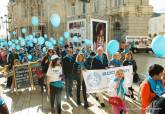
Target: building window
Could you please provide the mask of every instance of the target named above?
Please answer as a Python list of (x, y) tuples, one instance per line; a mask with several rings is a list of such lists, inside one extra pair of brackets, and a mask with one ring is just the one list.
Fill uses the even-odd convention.
[(121, 4), (121, 0), (115, 0), (115, 7), (118, 8), (119, 8)]
[(75, 9), (76, 9), (75, 5), (72, 5), (71, 9), (72, 11), (72, 15), (75, 15)]
[(87, 3), (83, 2), (83, 14), (86, 14), (86, 4)]
[(94, 6), (94, 12), (98, 12), (98, 0), (94, 0), (93, 2)]

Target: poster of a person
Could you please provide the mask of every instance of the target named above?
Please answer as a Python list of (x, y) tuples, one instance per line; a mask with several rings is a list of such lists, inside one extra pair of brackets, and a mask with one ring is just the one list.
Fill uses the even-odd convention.
[(105, 52), (106, 48), (107, 40), (107, 21), (95, 19), (92, 19), (91, 22), (91, 37), (93, 41), (93, 50), (97, 50), (98, 47), (102, 46)]

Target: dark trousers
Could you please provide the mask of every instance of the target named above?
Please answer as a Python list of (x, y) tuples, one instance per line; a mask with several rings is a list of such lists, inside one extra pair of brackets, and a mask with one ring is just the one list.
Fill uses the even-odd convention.
[(38, 83), (41, 88), (41, 92), (45, 91), (44, 90), (44, 86), (46, 90), (46, 84), (44, 83), (45, 81), (44, 82), (45, 78), (46, 77), (40, 77), (42, 78), (38, 78)]
[(80, 74), (75, 74), (75, 79), (77, 82), (77, 103), (81, 103), (80, 96), (81, 89), (81, 85), (82, 83), (82, 91), (84, 100), (84, 104), (87, 105), (88, 105), (87, 99), (86, 88), (85, 82), (84, 79), (81, 83), (81, 76)]
[(58, 114), (61, 114), (61, 98), (62, 92), (62, 88), (60, 88), (50, 85), (50, 99), (51, 105), (51, 109), (54, 109), (54, 105), (56, 102), (57, 110)]
[(9, 88), (11, 88), (12, 83), (13, 79), (13, 76), (11, 76), (7, 78), (7, 83), (6, 87)]
[(67, 98), (72, 97), (72, 93), (73, 81), (73, 75), (71, 74), (65, 74), (65, 82), (66, 86), (65, 84), (66, 90), (66, 94)]
[(9, 112), (6, 104), (5, 104), (1, 106), (0, 107), (0, 114), (9, 114)]

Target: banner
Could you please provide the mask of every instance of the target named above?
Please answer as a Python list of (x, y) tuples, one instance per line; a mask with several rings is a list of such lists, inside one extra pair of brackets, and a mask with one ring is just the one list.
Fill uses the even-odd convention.
[(133, 78), (133, 70), (132, 66), (122, 66), (124, 67), (119, 67), (106, 69), (102, 70), (89, 70), (83, 71), (83, 75), (85, 82), (87, 90), (87, 93), (94, 93), (106, 91), (113, 91), (114, 88), (112, 87), (114, 80), (114, 79), (116, 76), (116, 72), (119, 70), (123, 70), (124, 72), (124, 86), (127, 91), (128, 87), (131, 87), (132, 86)]

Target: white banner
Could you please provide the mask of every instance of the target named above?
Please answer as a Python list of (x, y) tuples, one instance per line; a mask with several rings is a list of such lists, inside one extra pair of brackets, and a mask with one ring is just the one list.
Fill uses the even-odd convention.
[(124, 88), (127, 89), (128, 89), (128, 87), (132, 86), (133, 78), (133, 70), (132, 66), (122, 66), (124, 67), (119, 67), (106, 69), (102, 70), (89, 70), (83, 71), (83, 75), (85, 82), (87, 90), (87, 93), (94, 93), (106, 91), (113, 91), (114, 88), (112, 86), (114, 81), (113, 81), (116, 76), (115, 75), (117, 71), (121, 69), (122, 70), (124, 71), (124, 86), (125, 84)]

